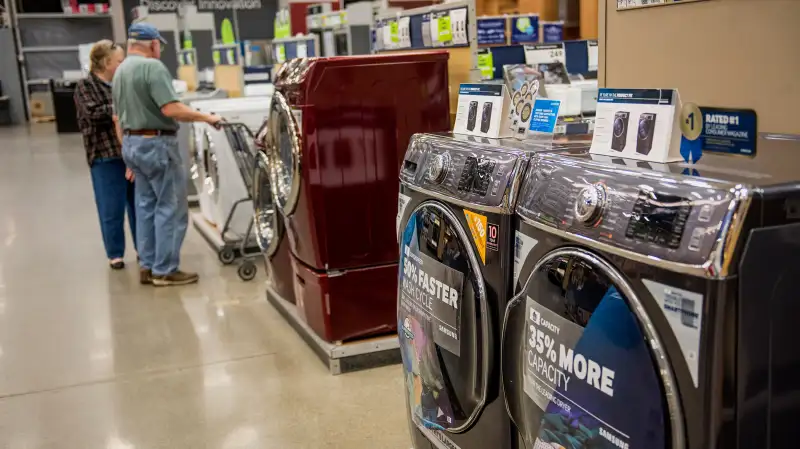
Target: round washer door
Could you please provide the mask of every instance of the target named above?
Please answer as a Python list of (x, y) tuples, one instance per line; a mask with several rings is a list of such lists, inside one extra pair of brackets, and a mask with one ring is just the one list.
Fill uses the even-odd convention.
[(484, 281), (478, 259), (463, 226), (450, 209), (434, 201), (428, 201), (420, 204), (411, 214), (402, 231), (399, 273), (398, 310), (398, 332), (403, 361), (406, 390), (412, 420), (419, 426), (456, 433), (468, 430), (480, 414), (486, 402), (489, 372), (490, 329), (484, 317), (489, 316)]
[(683, 417), (677, 401), (674, 375), (662, 350), (663, 346), (639, 300), (621, 275), (607, 262), (585, 250), (564, 248), (549, 252), (535, 267), (521, 292), (508, 305), (504, 320), (502, 348), (503, 385), (508, 410), (528, 447), (619, 449), (623, 447), (657, 449), (679, 448), (683, 446)]
[(249, 129), (244, 124), (238, 123), (226, 125), (225, 130), (226, 136), (235, 158), (237, 166), (241, 174), (246, 187), (249, 192), (252, 188), (253, 184), (253, 168), (256, 164), (255, 147), (254, 138)]
[(283, 214), (287, 216), (293, 213), (299, 197), (301, 169), (300, 161), (301, 157), (300, 131), (294, 116), (284, 96), (279, 92), (275, 92), (270, 108), (269, 125), (270, 132), (267, 139), (271, 156), (275, 164), (272, 171), (272, 180), (277, 205)]
[(281, 224), (273, 197), (270, 180), (271, 164), (266, 154), (259, 152), (256, 158), (256, 163), (253, 173), (254, 184), (253, 188), (254, 218), (255, 235), (259, 246), (263, 254), (267, 257), (273, 256), (277, 250), (282, 233)]

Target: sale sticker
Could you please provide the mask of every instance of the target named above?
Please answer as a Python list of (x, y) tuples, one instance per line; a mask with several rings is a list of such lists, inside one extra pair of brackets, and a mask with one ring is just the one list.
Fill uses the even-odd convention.
[(486, 216), (464, 209), (465, 216), (473, 238), (481, 258), (481, 261), (485, 264), (486, 260), (487, 228), (487, 220)]

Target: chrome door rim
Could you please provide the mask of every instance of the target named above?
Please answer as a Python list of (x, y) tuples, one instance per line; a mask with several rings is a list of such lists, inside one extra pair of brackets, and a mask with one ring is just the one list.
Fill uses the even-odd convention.
[[(276, 200), (277, 207), (284, 216), (290, 216), (294, 211), (299, 199), (301, 176), (301, 159), (302, 153), (300, 131), (286, 99), (281, 93), (276, 91), (273, 96), (268, 126), (267, 141), (267, 150), (273, 162), (271, 171), (271, 187), (273, 191), (273, 196)], [(279, 167), (283, 162), (280, 157), (277, 139), (279, 134), (278, 128), (280, 121), (272, 114), (284, 115), (286, 124), (290, 127), (288, 134), (291, 142), (293, 161), (293, 170), (288, 193), (282, 194), (280, 186), (281, 176)]]
[[(612, 281), (614, 285), (627, 300), (628, 305), (642, 328), (652, 355), (658, 369), (658, 374), (663, 386), (669, 415), (671, 431), (671, 449), (683, 449), (685, 438), (684, 416), (679, 401), (679, 393), (674, 372), (668, 361), (668, 356), (664, 349), (664, 345), (641, 301), (629, 284), (614, 266), (590, 252), (576, 247), (564, 247), (550, 251), (546, 254), (535, 264), (518, 295), (514, 296), (508, 303), (504, 314), (501, 338), (504, 339), (511, 309), (516, 306), (525, 299), (527, 289), (532, 278), (545, 263), (559, 256), (573, 256), (586, 261), (600, 268)], [(508, 407), (508, 400), (503, 392), (507, 412), (514, 422)], [(505, 356), (502, 352), (504, 345), (501, 343), (501, 370), (503, 365), (502, 360)], [(505, 387), (504, 375), (501, 371), (501, 386)]]
[[(262, 192), (261, 187), (261, 177), (266, 174), (267, 178), (271, 179), (271, 165), (268, 156), (260, 151), (254, 168), (253, 180), (254, 220), (255, 234), (257, 242), (263, 254), (269, 257), (273, 256), (277, 251), (282, 234), (277, 215), (278, 211), (275, 205), (273, 193), (271, 187), (266, 192)], [(262, 210), (260, 207), (261, 203), (260, 199), (264, 194), (269, 195), (271, 199), (269, 210)], [(272, 232), (271, 238), (268, 241), (264, 236), (268, 227)]]
[[(443, 430), (446, 432), (456, 434), (465, 432), (477, 421), (486, 405), (489, 387), (490, 363), (489, 363), (491, 339), (489, 327), (487, 318), (480, 320), (481, 331), (484, 338), (483, 347), (481, 352), (482, 368), (481, 396), (474, 411), (461, 426)], [(467, 248), (472, 248), (471, 240), (468, 236), (463, 226), (454, 213), (437, 201), (433, 200), (427, 200), (416, 206), (409, 215), (409, 218), (425, 207), (429, 207), (440, 212), (448, 219), (455, 230), (461, 243)], [(485, 318), (490, 316), (489, 311), (485, 282), (479, 261), (473, 250), (465, 251), (471, 268), (475, 275), (477, 287), (475, 294), (481, 315)], [(408, 220), (406, 220), (402, 229), (408, 226)]]

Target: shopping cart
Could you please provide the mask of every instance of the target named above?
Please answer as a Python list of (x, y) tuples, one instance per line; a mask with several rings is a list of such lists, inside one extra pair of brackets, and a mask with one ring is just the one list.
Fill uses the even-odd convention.
[(237, 258), (237, 249), (239, 257), (242, 261), (237, 271), (240, 278), (245, 281), (250, 281), (256, 276), (257, 269), (254, 259), (261, 257), (261, 250), (254, 244), (253, 221), (249, 219), (246, 233), (242, 236), (237, 236), (233, 238), (229, 235), (231, 222), (239, 206), (248, 202), (252, 202), (253, 180), (253, 173), (256, 166), (256, 155), (258, 150), (255, 144), (255, 137), (251, 130), (243, 123), (223, 122), (222, 126), (228, 140), (247, 191), (247, 196), (235, 201), (225, 221), (221, 234), (223, 244), (218, 253), (218, 257), (221, 263), (229, 265), (235, 262)]

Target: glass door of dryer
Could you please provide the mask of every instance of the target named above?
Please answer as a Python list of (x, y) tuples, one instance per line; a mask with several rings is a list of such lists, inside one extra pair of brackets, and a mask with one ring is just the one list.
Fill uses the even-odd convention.
[(259, 152), (256, 157), (256, 163), (253, 175), (254, 183), (253, 189), (254, 219), (255, 235), (260, 249), (266, 257), (272, 257), (278, 248), (282, 232), (281, 223), (273, 196), (270, 178), (271, 165), (268, 157), (264, 152)]
[(430, 200), (423, 203), (412, 212), (401, 233), (398, 303), (398, 324), (407, 398), (412, 420), (423, 432), (427, 429), (457, 433), (468, 430), (480, 414), (486, 402), (487, 384), (489, 373), (489, 328), (487, 322), (488, 308), (484, 281), (478, 259), (462, 224), (450, 209)]
[(299, 110), (295, 112), (291, 109), (284, 96), (279, 92), (275, 92), (271, 103), (269, 121), (270, 131), (267, 139), (271, 158), (274, 163), (271, 173), (274, 193), (277, 206), (286, 217), (292, 214), (299, 198), (301, 175), (301, 153), (300, 126), (297, 121), (302, 119)]
[(605, 261), (584, 250), (564, 248), (549, 253), (536, 265), (521, 292), (508, 305), (504, 321), (502, 348), (503, 383), (507, 407), (528, 449), (547, 447), (578, 449), (671, 449), (683, 446), (682, 418), (675, 393), (674, 377), (662, 351), (663, 346), (639, 300), (621, 275)]

